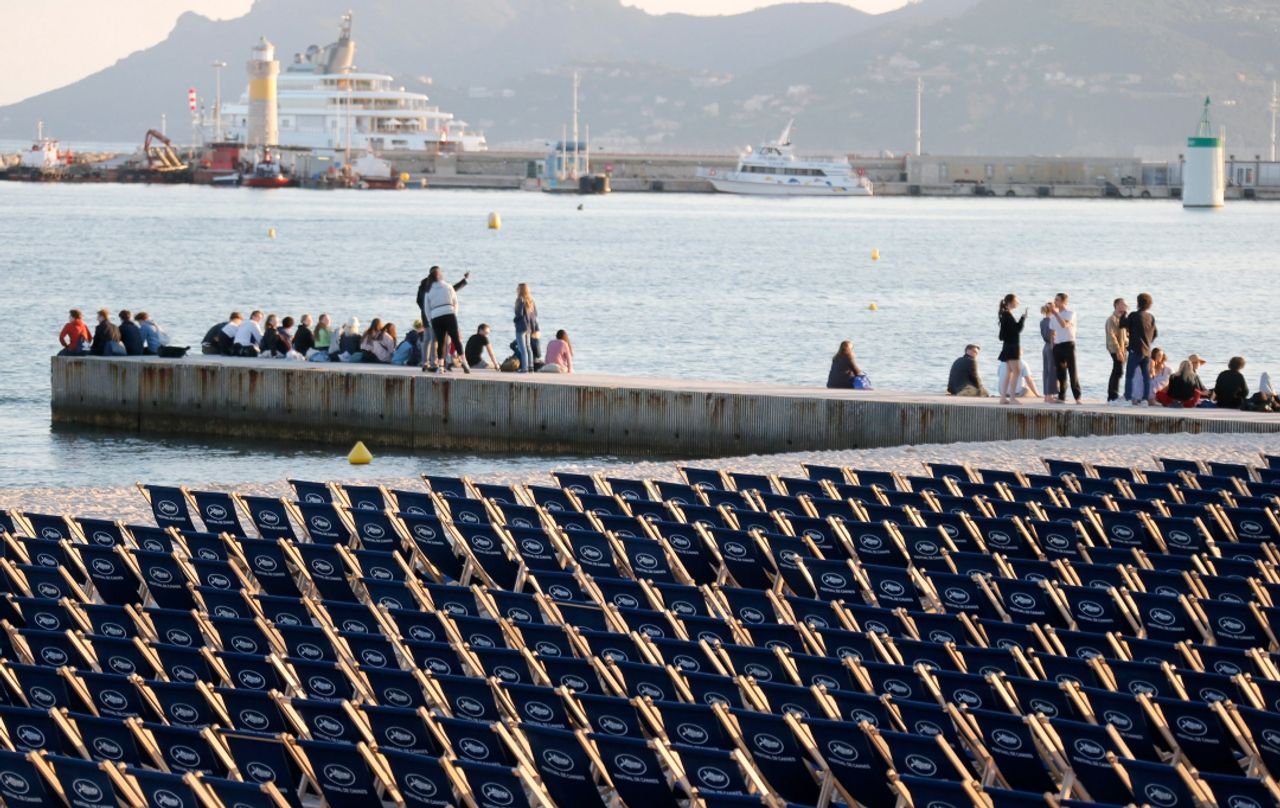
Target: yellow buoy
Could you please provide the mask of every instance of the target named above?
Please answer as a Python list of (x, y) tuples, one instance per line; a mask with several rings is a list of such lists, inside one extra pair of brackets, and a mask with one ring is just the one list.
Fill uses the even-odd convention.
[(399, 176), (400, 181), (407, 183), (410, 179), (410, 174), (407, 172), (402, 172)]
[(877, 248), (873, 248), (871, 252), (871, 261), (878, 261), (880, 257), (880, 252)]
[(348, 456), (349, 463), (353, 465), (363, 465), (371, 463), (373, 456), (362, 441), (357, 441)]
[(495, 230), (499, 230), (501, 227), (501, 218), (497, 212), (491, 212), (488, 218), (488, 229)]
[(878, 306), (875, 302), (871, 302), (867, 308), (870, 311), (878, 311)]
[(272, 227), (268, 229), (267, 234), (268, 238), (273, 239), (277, 238), (277, 232), (276, 228)]

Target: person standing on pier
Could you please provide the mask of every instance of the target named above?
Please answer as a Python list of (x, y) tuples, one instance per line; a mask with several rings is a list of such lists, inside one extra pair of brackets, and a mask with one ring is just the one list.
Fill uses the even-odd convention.
[[(428, 276), (422, 298), (431, 325), (436, 346), (437, 372), (448, 370), (447, 357), (448, 348), (450, 344), (458, 355), (464, 373), (470, 373), (470, 369), (466, 362), (457, 319), (458, 303), (456, 292), (464, 287), (469, 280), (470, 272), (465, 273), (463, 277), (458, 283), (451, 285), (443, 280), (443, 272), (439, 266), (433, 266)], [(444, 342), (447, 336), (450, 343)]]
[(1118, 298), (1113, 301), (1113, 312), (1105, 321), (1106, 345), (1113, 362), (1108, 384), (1107, 405), (1115, 404), (1120, 398), (1119, 384), (1123, 376), (1126, 380), (1124, 399), (1129, 399), (1129, 380), (1132, 376), (1132, 364), (1129, 374), (1125, 374), (1125, 363), (1129, 340), (1128, 326), (1127, 322), (1128, 310), (1126, 301), (1122, 298)]
[(1006, 364), (1006, 373), (1000, 385), (1000, 404), (1020, 404), (1017, 395), (1018, 383), (1021, 377), (1021, 352), (1020, 340), (1027, 316), (1025, 309), (1020, 319), (1015, 319), (1013, 313), (1019, 303), (1017, 296), (1010, 292), (1000, 302), (998, 312), (999, 338), (1002, 344), (998, 360)]
[(1054, 341), (1053, 351), (1056, 369), (1058, 392), (1057, 403), (1065, 403), (1069, 376), (1071, 389), (1076, 404), (1081, 404), (1082, 394), (1078, 375), (1076, 351), (1076, 320), (1073, 312), (1067, 308), (1069, 301), (1068, 293), (1059, 293), (1054, 298), (1051, 325)]
[(1040, 329), (1044, 345), (1042, 351), (1042, 371), (1045, 403), (1051, 403), (1055, 400), (1058, 390), (1056, 368), (1056, 363), (1054, 359), (1052, 322), (1053, 304), (1045, 304), (1041, 309), (1042, 319), (1040, 323)]
[(537, 307), (528, 285), (520, 282), (517, 288), (517, 295), (514, 307), (514, 322), (516, 337), (516, 349), (520, 364), (519, 372), (525, 373), (534, 371), (534, 356), (532, 348), (532, 336), (539, 331)]
[[(1149, 406), (1155, 406), (1155, 394), (1151, 382), (1153, 374), (1151, 364), (1152, 345), (1158, 334), (1154, 318), (1150, 311), (1153, 301), (1149, 293), (1140, 293), (1137, 299), (1137, 311), (1130, 313), (1125, 321), (1128, 335), (1128, 369), (1126, 375), (1126, 390), (1130, 401), (1135, 405), (1141, 405), (1144, 401)], [(1141, 385), (1135, 383), (1136, 374), (1141, 374)]]

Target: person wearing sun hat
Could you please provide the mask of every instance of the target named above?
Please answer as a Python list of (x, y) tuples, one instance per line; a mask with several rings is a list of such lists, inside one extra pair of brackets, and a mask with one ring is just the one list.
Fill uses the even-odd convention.
[(1197, 406), (1209, 396), (1197, 372), (1207, 362), (1194, 353), (1181, 363), (1178, 369), (1170, 378), (1167, 386), (1156, 393), (1156, 401), (1165, 406), (1192, 408)]

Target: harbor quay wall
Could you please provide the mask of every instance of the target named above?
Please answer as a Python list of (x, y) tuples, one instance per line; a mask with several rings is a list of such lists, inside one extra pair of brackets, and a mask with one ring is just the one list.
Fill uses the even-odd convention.
[(429, 375), (412, 368), (196, 356), (182, 359), (53, 357), (51, 361), (52, 419), (56, 425), (84, 425), (127, 432), (302, 441), (346, 445), (361, 439), (371, 446), (407, 450), (481, 451), (556, 454), (572, 453), (695, 458), (827, 449), (875, 448), (899, 445), (1147, 433), (1280, 432), (1280, 420), (1273, 415), (1216, 410), (1129, 409), (1025, 404), (1021, 407), (999, 407), (992, 401), (880, 392), (582, 374), (503, 374), (490, 371)]

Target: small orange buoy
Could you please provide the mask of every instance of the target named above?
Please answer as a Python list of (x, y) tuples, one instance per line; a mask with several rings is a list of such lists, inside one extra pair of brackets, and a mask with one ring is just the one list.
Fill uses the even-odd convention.
[(872, 261), (878, 261), (880, 258), (880, 252), (877, 248), (873, 248), (871, 252), (871, 257), (870, 255)]

